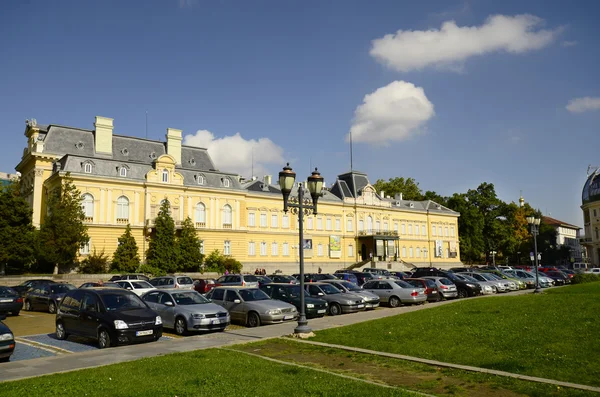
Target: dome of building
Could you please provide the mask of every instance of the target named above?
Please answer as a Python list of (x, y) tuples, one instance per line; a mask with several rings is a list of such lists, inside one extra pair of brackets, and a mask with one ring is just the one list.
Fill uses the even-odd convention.
[(584, 204), (592, 202), (600, 201), (600, 169), (598, 169), (591, 174), (586, 181), (583, 188), (582, 195), (582, 203)]

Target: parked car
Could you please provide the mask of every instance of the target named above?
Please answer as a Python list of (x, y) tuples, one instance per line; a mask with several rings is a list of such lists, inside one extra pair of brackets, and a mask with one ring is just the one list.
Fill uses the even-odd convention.
[(571, 280), (569, 276), (561, 271), (547, 271), (543, 273), (554, 280), (556, 285), (565, 285), (571, 283)]
[[(260, 287), (270, 298), (280, 300), (294, 305), (299, 312), (300, 310), (300, 296), (301, 288), (298, 284), (280, 283), (271, 283)], [(305, 314), (307, 318), (320, 317), (324, 316), (327, 312), (328, 308), (328, 304), (326, 300), (314, 298), (305, 293)]]
[(380, 297), (381, 302), (388, 303), (390, 307), (397, 307), (403, 304), (412, 304), (425, 302), (428, 299), (424, 288), (416, 287), (402, 280), (386, 279), (380, 279), (367, 282), (362, 288)]
[[(333, 275), (329, 274), (319, 273), (305, 273), (304, 276), (304, 281), (305, 283), (316, 282), (329, 279), (337, 279), (337, 277)], [(300, 280), (300, 275), (298, 274), (293, 274), (293, 275), (296, 279)]]
[(584, 273), (589, 274), (593, 274), (600, 275), (600, 268), (590, 268), (592, 269), (585, 270)]
[(0, 314), (5, 314), (9, 312), (14, 316), (18, 316), (23, 306), (23, 299), (18, 292), (13, 289), (9, 287), (4, 286), (0, 286)]
[(148, 282), (141, 280), (120, 280), (116, 282), (121, 288), (129, 290), (135, 293), (136, 295), (141, 296), (147, 292), (151, 291), (157, 288)]
[(509, 291), (516, 291), (520, 289), (520, 287), (517, 281), (505, 278), (502, 277), (495, 273), (482, 273), (488, 275), (488, 277), (492, 277), (492, 279), (504, 283), (504, 285), (507, 289)]
[(438, 302), (443, 298), (439, 292), (436, 284), (433, 280), (416, 278), (407, 278), (402, 281), (404, 281), (412, 285), (417, 288), (424, 288), (425, 292), (427, 296), (427, 301)]
[(15, 348), (15, 344), (14, 335), (11, 331), (7, 325), (2, 322), (7, 317), (0, 313), (0, 362), (8, 362)]
[(486, 273), (470, 272), (464, 272), (463, 274), (467, 275), (482, 283), (487, 282), (495, 288), (498, 293), (508, 292), (508, 286), (503, 282), (496, 279), (492, 278), (490, 274)]
[(361, 286), (366, 282), (371, 280), (375, 278), (374, 277), (373, 274), (364, 272), (357, 271), (353, 271), (353, 273), (357, 278), (357, 285)]
[(137, 280), (150, 281), (149, 277), (143, 274), (126, 274), (124, 275), (119, 275), (111, 277), (112, 278), (108, 281), (127, 280)]
[[(419, 268), (413, 273), (412, 278), (421, 278), (427, 276), (441, 277), (449, 279), (457, 288), (458, 297), (462, 298), (470, 296), (476, 296), (481, 294), (481, 285), (472, 283), (461, 280), (455, 276), (456, 273), (439, 269), (432, 267), (428, 268)], [(445, 293), (448, 291), (441, 291), (445, 298)]]
[(253, 275), (229, 274), (221, 277), (215, 281), (215, 287), (220, 286), (238, 286), (254, 288), (259, 288), (259, 282), (257, 277)]
[(264, 292), (257, 288), (232, 286), (228, 287), (216, 287), (209, 292), (206, 297), (229, 311), (231, 317), (231, 321), (238, 321), (250, 327), (256, 327), (262, 324), (272, 324), (281, 323), (287, 321), (292, 321), (297, 318), (298, 314), (296, 307), (288, 303), (278, 300), (272, 299)]
[(273, 274), (268, 276), (274, 283), (281, 283), (296, 284), (300, 282), (295, 278), (295, 277), (288, 275)]
[[(502, 270), (489, 270), (484, 272), (487, 273), (492, 274), (504, 280), (512, 281), (512, 282), (516, 283), (517, 286), (519, 290), (527, 288), (527, 284), (522, 280), (516, 277), (506, 273)], [(511, 269), (505, 269), (508, 270), (513, 270)]]
[[(451, 299), (459, 297), (457, 286), (449, 279), (444, 277), (434, 276), (425, 276), (421, 278), (433, 280), (438, 288), (438, 290), (442, 297), (442, 299)], [(466, 282), (470, 284), (475, 284), (472, 282)]]
[(184, 289), (194, 289), (194, 283), (192, 279), (188, 276), (180, 276), (168, 275), (170, 276), (165, 276), (153, 278), (148, 282), (156, 288), (161, 289), (179, 288)]
[(497, 289), (494, 283), (489, 281), (481, 281), (474, 278), (470, 276), (466, 273), (455, 273), (455, 276), (459, 279), (468, 282), (478, 284), (481, 286), (483, 296), (484, 295), (489, 295), (497, 293)]
[(407, 272), (397, 271), (394, 271), (390, 272), (391, 275), (398, 278), (402, 280), (409, 278), (409, 274), (405, 273)]
[(202, 294), (205, 294), (215, 287), (215, 280), (211, 279), (195, 279), (194, 282), (194, 290)]
[(392, 275), (388, 270), (379, 268), (363, 268), (362, 271), (368, 273), (374, 274), (374, 278), (391, 278)]
[(512, 269), (504, 270), (503, 273), (511, 277), (517, 278), (526, 284), (527, 288), (535, 288), (535, 281), (536, 283), (535, 277), (533, 277), (528, 273), (522, 269), (516, 268), (517, 269)]
[(24, 308), (26, 311), (39, 310), (47, 311), (52, 314), (56, 313), (58, 307), (65, 294), (71, 290), (76, 289), (76, 287), (70, 284), (62, 283), (54, 283), (52, 284), (41, 284), (26, 293), (24, 300)]
[(334, 276), (336, 276), (338, 279), (350, 282), (357, 285), (358, 287), (358, 280), (355, 274), (349, 273), (335, 273)]
[(29, 280), (25, 281), (19, 285), (10, 287), (14, 290), (18, 292), (21, 297), (25, 297), (26, 292), (33, 288), (38, 286), (41, 285), (52, 284), (56, 282), (50, 279), (31, 279), (33, 280)]
[(108, 282), (101, 282), (103, 283), (97, 282), (90, 282), (84, 283), (78, 288), (85, 288), (100, 287), (121, 288), (122, 288), (120, 285), (114, 282), (106, 281)]
[[(538, 277), (539, 283), (541, 288), (548, 288), (554, 286), (555, 284), (554, 280), (546, 276), (542, 273), (538, 272)], [(533, 278), (535, 278), (535, 270), (534, 270), (530, 272), (526, 272)]]
[(145, 293), (142, 297), (149, 307), (158, 313), (161, 317), (163, 323), (163, 327), (174, 329), (176, 334), (180, 335), (184, 335), (191, 331), (211, 331), (213, 330), (224, 331), (230, 322), (230, 315), (224, 308), (212, 302), (197, 292), (192, 290), (178, 289), (165, 289), (161, 290), (156, 290)]
[(121, 288), (88, 288), (71, 290), (67, 293), (59, 306), (55, 321), (56, 327), (56, 337), (61, 340), (66, 340), (70, 334), (97, 340), (99, 348), (105, 348), (122, 344), (155, 341), (162, 337), (162, 318), (154, 311), (138, 296), (132, 292)]
[(329, 314), (333, 316), (348, 313), (353, 313), (365, 310), (365, 303), (363, 297), (350, 293), (344, 293), (333, 285), (322, 282), (317, 283), (309, 283), (305, 285), (305, 287), (311, 297), (322, 299), (328, 302), (329, 308)]
[(273, 282), (270, 278), (264, 275), (257, 275), (255, 276), (258, 280), (259, 286), (260, 287), (264, 285), (269, 284)]
[(325, 280), (322, 282), (328, 283), (334, 286), (339, 289), (343, 292), (348, 293), (352, 293), (361, 297), (362, 297), (365, 303), (365, 309), (376, 309), (380, 304), (380, 300), (379, 296), (372, 293), (363, 289), (354, 283), (348, 281), (342, 280)]

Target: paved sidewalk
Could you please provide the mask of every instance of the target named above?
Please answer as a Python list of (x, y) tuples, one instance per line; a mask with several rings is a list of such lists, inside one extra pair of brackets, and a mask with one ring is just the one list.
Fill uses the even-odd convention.
[[(259, 340), (279, 337), (292, 334), (297, 322), (265, 326), (204, 335), (198, 335), (170, 340), (98, 350), (19, 361), (0, 364), (0, 382), (40, 376), (51, 374), (101, 366), (179, 352), (184, 352), (250, 342)], [(460, 302), (460, 300), (454, 300), (415, 306), (409, 306), (392, 309), (386, 308), (377, 310), (309, 320), (309, 325), (314, 331), (354, 324), (366, 321), (378, 319), (414, 311)], [(513, 292), (508, 296), (513, 296), (531, 292), (530, 290)], [(475, 299), (488, 298), (484, 296)]]

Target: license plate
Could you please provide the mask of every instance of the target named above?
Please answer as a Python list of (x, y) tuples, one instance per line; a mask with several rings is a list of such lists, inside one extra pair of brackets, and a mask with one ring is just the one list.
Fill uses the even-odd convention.
[(285, 317), (284, 315), (284, 320), (292, 319), (295, 317), (292, 315), (286, 315)]
[(326, 313), (326, 310), (324, 309), (320, 310), (317, 310), (318, 315), (319, 314)]
[(360, 304), (356, 307), (360, 308), (364, 308), (365, 305), (364, 304)]
[(136, 336), (142, 336), (151, 335), (153, 334), (153, 330), (146, 330), (142, 331), (138, 331), (136, 332)]
[(221, 320), (219, 319), (214, 319), (216, 320), (213, 320), (212, 319), (211, 324), (220, 324), (221, 322)]
[(14, 301), (11, 299), (0, 299), (0, 303), (9, 303)]

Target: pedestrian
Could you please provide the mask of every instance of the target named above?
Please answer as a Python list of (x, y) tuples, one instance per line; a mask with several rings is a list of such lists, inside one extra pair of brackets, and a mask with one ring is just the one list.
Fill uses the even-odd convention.
[(225, 275), (228, 275), (229, 273), (227, 269), (225, 272)]
[(257, 267), (254, 274), (256, 275), (259, 275), (260, 273), (258, 268)]
[(322, 270), (320, 266), (318, 269), (318, 273), (321, 274), (322, 272)]

